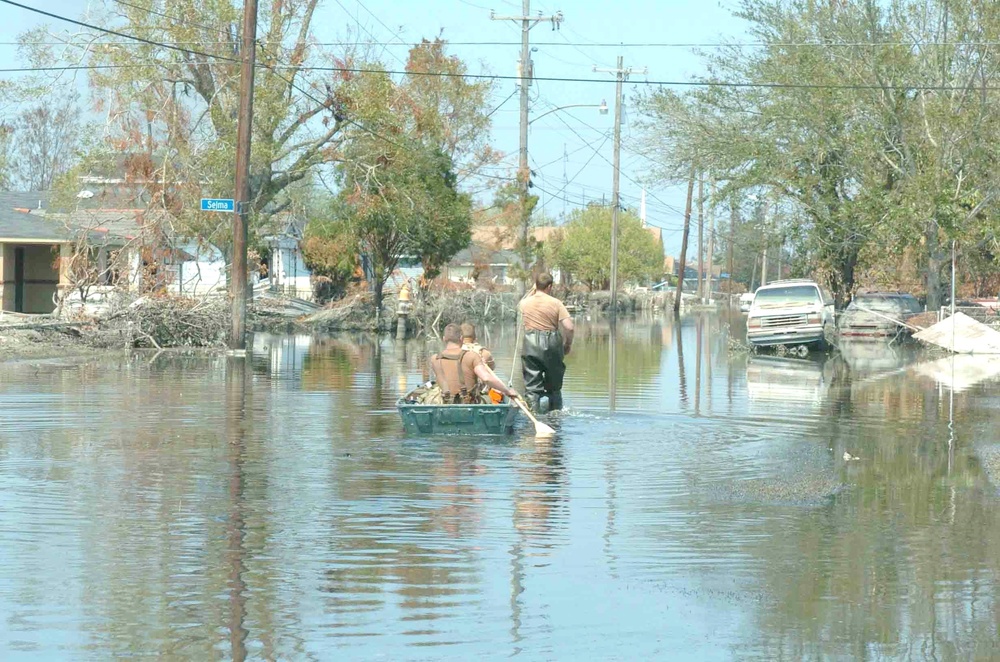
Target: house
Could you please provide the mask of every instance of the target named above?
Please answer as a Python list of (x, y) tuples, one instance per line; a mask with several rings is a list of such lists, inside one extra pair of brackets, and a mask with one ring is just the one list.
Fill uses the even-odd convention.
[(271, 233), (262, 238), (270, 250), (270, 256), (266, 263), (267, 273), (271, 290), (292, 296), (309, 300), (313, 300), (312, 275), (310, 269), (305, 265), (300, 246), (307, 220), (290, 212), (282, 212), (271, 217)]
[(68, 255), (71, 244), (70, 234), (65, 228), (45, 218), (43, 208), (48, 197), (43, 194), (29, 192), (25, 193), (0, 193), (0, 312), (46, 314), (54, 311), (60, 290), (67, 284), (64, 256)]
[(445, 268), (447, 279), (457, 282), (464, 282), (472, 284), (485, 280), (500, 285), (510, 285), (516, 283), (517, 279), (512, 276), (512, 267), (520, 264), (519, 258), (513, 250), (495, 249), (476, 244), (472, 244), (455, 255)]

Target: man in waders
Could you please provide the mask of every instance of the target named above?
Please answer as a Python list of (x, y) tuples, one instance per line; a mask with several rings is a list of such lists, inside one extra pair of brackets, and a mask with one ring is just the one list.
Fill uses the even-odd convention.
[(475, 351), (464, 350), (462, 346), (462, 335), (460, 327), (455, 324), (449, 324), (444, 328), (443, 337), (446, 346), (443, 351), (431, 357), (430, 367), (442, 392), (445, 404), (480, 404), (481, 384), (487, 385), (502, 394), (512, 398), (518, 396), (488, 369), (481, 356)]
[(565, 371), (564, 357), (570, 353), (574, 335), (573, 321), (563, 303), (550, 295), (554, 279), (550, 274), (544, 273), (537, 276), (534, 289), (519, 304), (524, 330), (524, 341), (522, 351), (522, 368), (527, 401), (534, 410), (543, 413), (562, 408), (562, 388)]

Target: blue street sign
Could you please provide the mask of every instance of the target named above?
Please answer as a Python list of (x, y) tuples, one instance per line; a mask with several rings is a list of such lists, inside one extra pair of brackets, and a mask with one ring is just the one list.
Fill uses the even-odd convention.
[(233, 199), (203, 199), (201, 201), (201, 211), (226, 212), (235, 212), (235, 204)]

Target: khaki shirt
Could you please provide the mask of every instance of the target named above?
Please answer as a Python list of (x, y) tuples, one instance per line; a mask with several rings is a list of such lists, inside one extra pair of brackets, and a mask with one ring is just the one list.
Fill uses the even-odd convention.
[[(483, 363), (483, 359), (475, 352), (467, 350), (463, 358), (461, 349), (442, 352), (431, 357), (430, 366), (438, 384), (444, 392), (449, 392), (453, 395), (459, 395), (464, 385), (467, 393), (474, 393), (477, 388), (478, 378), (475, 373), (475, 369)], [(459, 361), (461, 357), (461, 367), (463, 380), (459, 375)]]
[(476, 353), (481, 357), (483, 361), (491, 370), (495, 370), (495, 361), (490, 351), (477, 343), (464, 343), (461, 349), (468, 351), (472, 351)]
[(560, 325), (562, 321), (571, 317), (564, 304), (559, 300), (543, 292), (537, 292), (522, 300), (519, 305), (522, 315), (525, 331), (555, 331), (560, 330)]

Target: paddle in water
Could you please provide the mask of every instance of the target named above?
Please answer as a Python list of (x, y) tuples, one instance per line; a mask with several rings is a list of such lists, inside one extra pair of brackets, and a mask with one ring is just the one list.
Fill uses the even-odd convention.
[[(547, 439), (555, 436), (555, 430), (549, 426), (539, 421), (531, 412), (520, 396), (513, 399), (516, 405), (535, 426), (535, 434), (536, 438), (542, 438)], [(495, 373), (487, 366), (483, 364), (486, 369), (495, 377)]]

